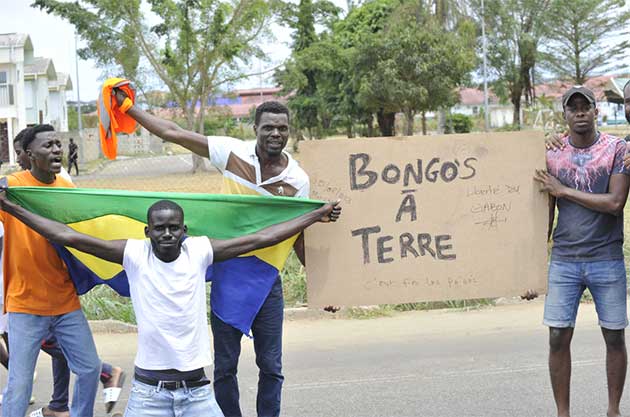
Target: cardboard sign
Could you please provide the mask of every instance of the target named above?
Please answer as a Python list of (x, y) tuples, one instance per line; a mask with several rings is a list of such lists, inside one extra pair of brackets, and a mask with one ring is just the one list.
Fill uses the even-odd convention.
[(306, 230), (307, 285), (309, 306), (338, 305), (361, 305), (511, 296), (523, 294), (527, 289), (546, 290), (547, 265), (548, 197), (533, 179), (534, 169), (545, 169), (544, 139), (541, 132), (517, 132), (511, 133), (475, 134), (394, 138), (372, 138), (313, 141), (300, 143), (300, 163), (311, 178), (311, 198), (330, 200), (341, 199), (342, 218), (336, 224), (317, 224)]

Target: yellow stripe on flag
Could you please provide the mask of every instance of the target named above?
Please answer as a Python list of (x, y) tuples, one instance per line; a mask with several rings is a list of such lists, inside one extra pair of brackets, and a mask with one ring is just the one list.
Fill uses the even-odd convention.
[[(145, 239), (144, 229), (145, 224), (134, 219), (118, 215), (108, 215), (67, 225), (76, 231), (105, 240), (130, 239)], [(240, 256), (254, 256), (275, 267), (278, 271), (282, 270), (298, 234), (278, 244), (267, 248), (250, 252)], [(117, 264), (106, 261), (89, 254), (84, 253), (72, 248), (67, 248), (77, 259), (102, 279), (106, 280), (111, 278), (122, 271), (122, 266)]]
[[(129, 239), (145, 239), (144, 229), (145, 224), (129, 217), (117, 215), (108, 215), (67, 225), (78, 232), (106, 240)], [(89, 268), (102, 279), (110, 279), (122, 270), (122, 266), (114, 263), (109, 262), (71, 248), (67, 248), (76, 258)]]
[(258, 250), (242, 255), (243, 256), (255, 256), (267, 263), (275, 267), (278, 271), (282, 270), (292, 248), (294, 243), (299, 235), (297, 234), (280, 243), (270, 247)]

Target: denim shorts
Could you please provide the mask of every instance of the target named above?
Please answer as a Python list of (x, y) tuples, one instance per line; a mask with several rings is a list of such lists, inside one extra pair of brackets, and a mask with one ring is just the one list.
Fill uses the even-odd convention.
[(550, 327), (563, 328), (574, 327), (580, 300), (584, 290), (588, 288), (594, 300), (600, 326), (607, 329), (614, 330), (624, 329), (628, 325), (626, 296), (627, 292), (627, 287), (625, 265), (623, 260), (583, 262), (551, 261), (549, 266), (548, 281), (548, 292), (546, 296), (543, 323)]

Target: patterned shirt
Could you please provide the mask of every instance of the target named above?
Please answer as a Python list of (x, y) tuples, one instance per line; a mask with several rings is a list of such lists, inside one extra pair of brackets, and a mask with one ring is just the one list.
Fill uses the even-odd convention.
[[(552, 260), (580, 262), (623, 259), (623, 215), (618, 216), (592, 210), (568, 199), (558, 198), (557, 203), (559, 214), (553, 236)], [(622, 161), (626, 151), (626, 145), (623, 140), (605, 133), (598, 133), (595, 143), (585, 148), (580, 148), (573, 146), (568, 135), (562, 139), (566, 146), (561, 150), (547, 152), (547, 167), (550, 174), (554, 176), (565, 186), (588, 193), (604, 194), (608, 192), (611, 175), (626, 174)]]

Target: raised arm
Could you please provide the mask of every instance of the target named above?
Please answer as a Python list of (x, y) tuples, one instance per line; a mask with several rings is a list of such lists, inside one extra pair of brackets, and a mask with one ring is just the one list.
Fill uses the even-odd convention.
[(3, 190), (0, 194), (0, 208), (15, 217), (50, 241), (64, 246), (68, 246), (111, 262), (122, 264), (126, 240), (104, 240), (92, 237), (75, 231), (69, 227), (63, 224), (43, 217), (33, 213), (18, 205), (13, 203), (6, 198), (6, 194)]
[(617, 216), (622, 213), (628, 196), (628, 192), (630, 184), (630, 177), (624, 174), (615, 174), (610, 177), (609, 188), (607, 193), (589, 193), (581, 191), (565, 186), (556, 178), (545, 171), (537, 170), (534, 178), (541, 183), (541, 191), (547, 191), (551, 196), (559, 198), (566, 198), (592, 210), (610, 214)]
[(251, 251), (275, 245), (303, 230), (307, 227), (318, 221), (328, 222), (337, 220), (340, 214), (342, 208), (338, 206), (338, 202), (327, 204), (318, 209), (286, 222), (274, 225), (252, 234), (236, 238), (224, 240), (218, 240), (212, 239), (212, 244), (214, 252), (214, 259), (216, 262), (232, 258)]
[[(126, 113), (137, 121), (141, 125), (153, 134), (166, 141), (180, 145), (201, 156), (205, 157), (209, 157), (208, 145), (208, 141), (206, 137), (198, 133), (186, 130), (182, 128), (172, 121), (161, 119), (144, 111), (137, 106), (133, 105)], [(127, 97), (123, 91), (115, 88), (115, 98), (120, 106)]]

